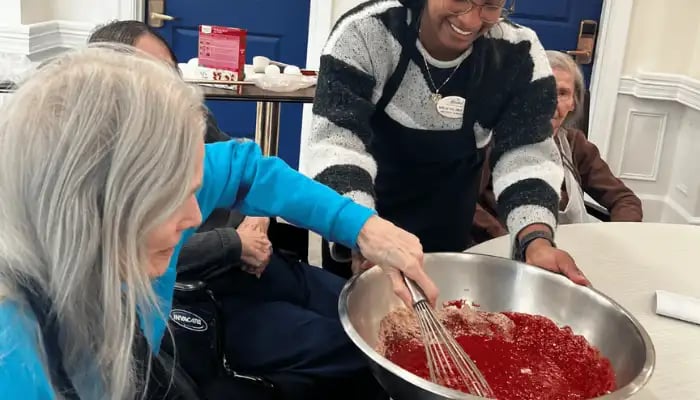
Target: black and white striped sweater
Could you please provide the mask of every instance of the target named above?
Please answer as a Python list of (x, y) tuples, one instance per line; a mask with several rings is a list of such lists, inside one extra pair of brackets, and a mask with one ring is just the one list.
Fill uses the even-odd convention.
[[(512, 235), (532, 223), (543, 223), (555, 228), (560, 186), (564, 177), (560, 157), (552, 137), (551, 119), (556, 105), (556, 85), (543, 48), (533, 30), (507, 22), (500, 22), (475, 43), (473, 49), (493, 49), (498, 55), (498, 61), (483, 51), (468, 51), (456, 60), (446, 62), (433, 59), (419, 43), (401, 43), (409, 23), (406, 16), (406, 0), (374, 0), (362, 4), (345, 14), (335, 26), (323, 50), (315, 102), (313, 106), (312, 128), (306, 143), (306, 152), (302, 161), (302, 171), (359, 203), (371, 207), (375, 205), (374, 179), (383, 162), (373, 157), (368, 148), (371, 137), (382, 133), (373, 131), (370, 120), (385, 84), (396, 67), (401, 53), (408, 46), (416, 46), (429, 64), (433, 80), (438, 87), (462, 61), (482, 62), (483, 73), (467, 103), (477, 122), (472, 127), (478, 147), (486, 146), (493, 138), (492, 162), (494, 191), (499, 203), (499, 211)], [(462, 119), (448, 119), (438, 113), (430, 97), (433, 92), (422, 57), (410, 61), (400, 88), (384, 110), (392, 119), (406, 127), (423, 130), (452, 130), (461, 128)], [(439, 93), (445, 95), (463, 92), (469, 75), (459, 71)]]

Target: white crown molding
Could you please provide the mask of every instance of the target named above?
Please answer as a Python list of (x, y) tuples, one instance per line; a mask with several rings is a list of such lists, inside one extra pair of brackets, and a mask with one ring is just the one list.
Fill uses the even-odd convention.
[(87, 39), (96, 24), (83, 22), (56, 20), (52, 20), (28, 25), (10, 26), (0, 26), (0, 53), (24, 54), (31, 57), (67, 48), (78, 47), (86, 43)]
[(700, 110), (700, 80), (679, 74), (651, 73), (641, 73), (636, 76), (623, 76), (620, 81), (619, 90), (620, 94), (630, 95), (641, 99), (645, 99), (665, 101), (674, 101), (696, 110)]

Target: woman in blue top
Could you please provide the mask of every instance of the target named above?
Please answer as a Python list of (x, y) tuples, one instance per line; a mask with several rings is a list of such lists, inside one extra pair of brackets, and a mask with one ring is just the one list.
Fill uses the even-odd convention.
[(20, 87), (0, 115), (0, 285), (0, 392), (3, 398), (44, 399), (67, 398), (96, 399), (135, 399), (147, 384), (140, 380), (134, 355), (135, 333), (141, 329), (153, 352), (158, 352), (172, 298), (175, 275), (174, 264), (181, 244), (215, 207), (236, 206), (249, 215), (279, 215), (291, 222), (319, 232), (328, 239), (359, 250), (368, 260), (382, 264), (394, 281), (395, 291), (408, 301), (407, 289), (401, 284), (399, 269), (417, 281), (434, 301), (438, 291), (421, 269), (422, 251), (418, 238), (375, 216), (373, 212), (296, 173), (277, 158), (262, 157), (256, 144), (233, 141), (203, 146), (204, 122), (201, 93), (181, 80), (171, 67), (143, 55), (126, 55), (130, 48), (105, 45), (72, 52), (45, 66)]

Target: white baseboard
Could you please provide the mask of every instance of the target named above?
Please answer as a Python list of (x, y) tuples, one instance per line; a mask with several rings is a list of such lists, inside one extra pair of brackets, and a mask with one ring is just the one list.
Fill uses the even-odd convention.
[(43, 55), (51, 54), (62, 49), (76, 47), (84, 45), (96, 24), (83, 22), (56, 20), (52, 20), (28, 25), (10, 26), (0, 27), (0, 53), (24, 54), (33, 60), (41, 59)]
[(649, 73), (641, 73), (636, 76), (623, 76), (620, 81), (619, 92), (621, 94), (631, 95), (638, 98), (655, 100), (674, 101), (696, 110), (700, 110), (700, 80), (679, 74)]
[(674, 223), (681, 224), (700, 225), (700, 217), (693, 216), (690, 212), (671, 198), (667, 196), (638, 194), (642, 203), (645, 215), (644, 222), (651, 222)]

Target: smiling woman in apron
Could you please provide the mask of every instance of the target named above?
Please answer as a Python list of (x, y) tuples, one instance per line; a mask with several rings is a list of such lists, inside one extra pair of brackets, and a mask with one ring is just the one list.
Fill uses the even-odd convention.
[[(551, 119), (555, 141), (558, 146), (564, 167), (564, 181), (561, 191), (561, 199), (559, 207), (559, 224), (567, 224), (593, 222), (599, 221), (587, 213), (583, 194), (588, 194), (609, 212), (612, 222), (641, 222), (643, 217), (641, 201), (621, 180), (616, 177), (602, 158), (596, 146), (588, 140), (582, 131), (572, 128), (582, 117), (582, 107), (585, 91), (584, 79), (579, 67), (569, 55), (555, 51), (546, 52), (557, 86), (557, 107)], [(506, 234), (506, 227), (497, 219), (496, 199), (491, 186), (489, 168), (484, 168), (482, 193), (475, 213), (473, 234), (475, 241), (479, 242)]]
[[(426, 252), (462, 251), (468, 247), (484, 157), (484, 148), (493, 141), (493, 162), (496, 192), (501, 212), (512, 235), (517, 255), (532, 264), (563, 274), (584, 285), (586, 281), (567, 252), (555, 248), (553, 235), (562, 176), (561, 160), (553, 140), (550, 119), (556, 104), (555, 83), (543, 49), (534, 32), (502, 18), (508, 13), (506, 0), (380, 0), (361, 4), (340, 18), (323, 49), (312, 124), (302, 162), (302, 171), (356, 201), (376, 209), (380, 215), (418, 236)], [(350, 253), (323, 243), (324, 267), (344, 276), (350, 275)], [(351, 255), (355, 266), (364, 266), (359, 255)]]

